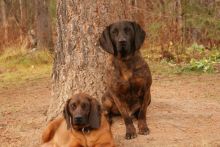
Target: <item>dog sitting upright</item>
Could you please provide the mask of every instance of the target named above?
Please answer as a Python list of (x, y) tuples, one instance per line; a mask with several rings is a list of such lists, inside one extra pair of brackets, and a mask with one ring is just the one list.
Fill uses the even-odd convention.
[(115, 147), (109, 124), (105, 116), (101, 113), (101, 109), (99, 104), (97, 100), (86, 94), (81, 93), (73, 96), (67, 101), (63, 113), (64, 117), (59, 118), (51, 121), (43, 133), (42, 137), (43, 143), (42, 147)]
[(144, 41), (145, 37), (145, 32), (137, 23), (128, 21), (120, 21), (109, 26), (105, 28), (99, 40), (102, 48), (109, 53), (112, 54), (110, 61), (110, 67), (107, 71), (107, 81), (106, 81), (108, 88), (107, 92), (103, 95), (102, 102), (104, 110), (106, 111), (110, 117), (113, 114), (121, 114), (124, 120), (126, 127), (126, 132), (125, 139), (131, 139), (136, 137), (136, 130), (133, 124), (132, 118), (133, 114), (138, 120), (139, 134), (145, 135), (149, 134), (149, 129), (146, 122), (146, 116), (147, 108), (151, 101), (150, 87), (152, 83), (151, 73), (147, 64), (143, 58), (142, 58), (139, 50)]

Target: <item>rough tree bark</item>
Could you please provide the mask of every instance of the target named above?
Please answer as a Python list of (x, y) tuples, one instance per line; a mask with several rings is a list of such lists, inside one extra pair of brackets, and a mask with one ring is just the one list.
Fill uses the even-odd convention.
[(36, 25), (37, 43), (37, 48), (40, 49), (53, 49), (52, 31), (51, 26), (51, 22), (48, 8), (49, 2), (51, 0), (35, 0), (36, 12)]
[(55, 59), (53, 67), (53, 72), (52, 76), (53, 82), (53, 97), (51, 100), (51, 104), (48, 111), (48, 120), (49, 120), (57, 116), (62, 110), (65, 102), (72, 93), (81, 92), (85, 92), (93, 96), (99, 100), (106, 88), (103, 80), (106, 67), (108, 65), (106, 60), (109, 55), (103, 52), (99, 46), (98, 38), (104, 27), (118, 20), (127, 19), (132, 20), (131, 12), (127, 10), (129, 3), (125, 0), (120, 1), (116, 0), (101, 0), (86, 0), (82, 1), (76, 0), (57, 0), (57, 34), (58, 32), (57, 44), (55, 50)]

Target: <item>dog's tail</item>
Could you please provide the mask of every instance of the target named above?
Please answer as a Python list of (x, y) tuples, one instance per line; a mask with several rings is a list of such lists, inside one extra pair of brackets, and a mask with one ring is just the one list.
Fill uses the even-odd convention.
[(42, 139), (43, 143), (49, 142), (53, 137), (56, 131), (59, 127), (63, 120), (62, 116), (61, 118), (56, 119), (50, 122), (44, 131), (43, 130)]

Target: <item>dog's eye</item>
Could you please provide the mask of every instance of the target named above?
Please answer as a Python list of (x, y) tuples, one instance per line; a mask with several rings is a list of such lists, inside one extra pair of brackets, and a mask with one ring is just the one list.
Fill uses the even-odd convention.
[(117, 35), (118, 34), (118, 30), (116, 29), (115, 28), (112, 32), (112, 34)]
[(71, 107), (73, 110), (76, 109), (76, 104), (74, 103), (70, 105), (72, 106)]

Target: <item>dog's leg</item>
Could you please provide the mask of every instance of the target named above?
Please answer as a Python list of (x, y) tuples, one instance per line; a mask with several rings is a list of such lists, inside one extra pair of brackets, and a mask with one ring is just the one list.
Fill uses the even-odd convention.
[(144, 135), (148, 135), (149, 133), (149, 129), (147, 125), (146, 118), (147, 108), (150, 103), (151, 99), (150, 88), (148, 88), (145, 93), (144, 96), (143, 100), (143, 104), (141, 106), (138, 118), (138, 122), (139, 134)]
[(127, 104), (125, 102), (121, 102), (117, 96), (113, 95), (112, 96), (112, 97), (121, 115), (124, 120), (126, 128), (126, 133), (125, 138), (128, 139), (132, 139), (137, 137), (136, 130), (133, 124), (132, 118), (129, 114), (129, 110)]
[(112, 124), (112, 114), (111, 110), (114, 104), (113, 100), (109, 93), (108, 92), (104, 94), (101, 100), (103, 108), (104, 115), (105, 115), (109, 123)]
[(43, 132), (42, 137), (43, 144), (44, 143), (49, 142), (53, 137), (57, 129), (57, 127), (58, 129), (63, 120), (62, 116), (61, 118), (56, 119), (51, 121)]

